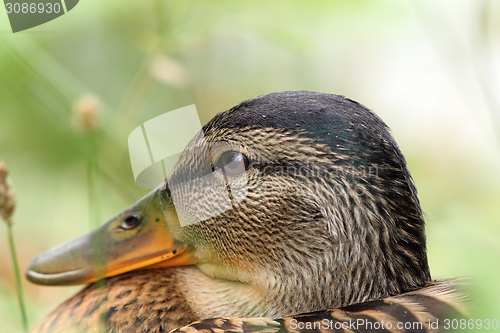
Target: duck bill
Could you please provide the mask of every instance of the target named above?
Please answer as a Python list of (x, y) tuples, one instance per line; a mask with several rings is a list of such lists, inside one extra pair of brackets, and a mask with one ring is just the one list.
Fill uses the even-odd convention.
[(27, 279), (34, 283), (44, 285), (70, 285), (91, 283), (105, 277), (110, 277), (134, 270), (141, 269), (151, 269), (191, 265), (196, 263), (193, 249), (175, 240), (167, 229), (167, 225), (161, 204), (161, 198), (162, 192), (160, 188), (155, 190), (114, 218), (102, 226), (85, 235), (78, 237), (37, 256), (30, 264), (27, 271)]

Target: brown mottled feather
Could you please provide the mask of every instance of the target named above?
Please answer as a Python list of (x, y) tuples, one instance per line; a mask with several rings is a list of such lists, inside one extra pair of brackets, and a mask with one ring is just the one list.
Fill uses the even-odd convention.
[(98, 288), (95, 284), (87, 287), (70, 299), (60, 305), (48, 316), (34, 328), (33, 332), (59, 332), (64, 333), (81, 332), (165, 332), (200, 319), (191, 309), (182, 294), (177, 292), (178, 281), (173, 270), (164, 270), (136, 271), (108, 279), (105, 286)]
[(443, 329), (444, 319), (465, 318), (467, 312), (463, 307), (463, 297), (454, 290), (453, 282), (447, 281), (433, 282), (419, 290), (413, 291), (379, 300), (366, 302), (328, 311), (322, 311), (277, 319), (265, 318), (217, 318), (198, 321), (178, 329), (171, 331), (171, 333), (271, 333), (339, 332), (358, 332), (362, 333), (375, 332), (389, 332), (393, 333), (412, 332), (437, 332)]

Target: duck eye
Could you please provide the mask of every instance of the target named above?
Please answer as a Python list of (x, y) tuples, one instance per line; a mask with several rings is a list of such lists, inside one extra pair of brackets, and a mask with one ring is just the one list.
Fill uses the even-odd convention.
[(231, 176), (235, 176), (239, 175), (243, 173), (248, 169), (249, 163), (248, 159), (245, 155), (240, 152), (236, 151), (228, 151), (224, 152), (217, 163), (216, 167), (222, 169), (227, 175)]
[(141, 220), (140, 216), (134, 215), (130, 215), (123, 219), (123, 220), (120, 226), (123, 229), (128, 230), (136, 228), (139, 224), (140, 224)]

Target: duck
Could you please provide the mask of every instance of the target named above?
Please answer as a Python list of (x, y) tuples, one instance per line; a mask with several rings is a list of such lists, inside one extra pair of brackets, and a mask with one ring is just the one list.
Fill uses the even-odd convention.
[(432, 281), (427, 256), (424, 218), (415, 185), (404, 157), (386, 124), (370, 109), (351, 99), (333, 94), (305, 91), (282, 91), (252, 98), (216, 115), (188, 144), (164, 183), (100, 227), (41, 254), (30, 263), (26, 275), (32, 283), (55, 286), (85, 284), (84, 289), (60, 305), (36, 326), (33, 332), (302, 332), (347, 332), (435, 332), (450, 318), (465, 316), (464, 300), (454, 280)]

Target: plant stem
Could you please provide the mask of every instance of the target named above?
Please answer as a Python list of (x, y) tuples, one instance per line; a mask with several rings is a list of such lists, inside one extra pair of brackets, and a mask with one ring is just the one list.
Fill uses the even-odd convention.
[(100, 209), (99, 204), (100, 202), (98, 172), (99, 174), (97, 143), (98, 138), (96, 134), (92, 134), (88, 139), (89, 152), (87, 172), (88, 179), (89, 201), (90, 229), (94, 229), (98, 227), (100, 222)]
[[(88, 149), (87, 179), (88, 181), (89, 207), (90, 230), (96, 229), (100, 224), (100, 200), (99, 167), (98, 158), (99, 152), (100, 132), (95, 133), (91, 133), (87, 139)], [(106, 285), (106, 279), (104, 274), (105, 270), (104, 249), (104, 242), (102, 235), (94, 238), (93, 244), (92, 245), (94, 261), (94, 268), (97, 278), (95, 284), (98, 289), (98, 295), (102, 296), (99, 307), (107, 307), (107, 301), (106, 292), (104, 288)], [(101, 328), (103, 332), (108, 332), (110, 327), (107, 327), (107, 316), (103, 318), (101, 323), (103, 326)]]
[(24, 300), (24, 296), (22, 287), (21, 276), (18, 264), (17, 256), (15, 248), (11, 221), (8, 221), (8, 234), (11, 256), (12, 260), (14, 269), (18, 298), (21, 310), (22, 318), (23, 329), (25, 333), (28, 333), (28, 322), (26, 312), (26, 308)]
[[(100, 224), (100, 197), (98, 151), (98, 143), (99, 137), (98, 133), (92, 133), (90, 137), (88, 137), (88, 156), (87, 175), (88, 183), (89, 205), (89, 225), (91, 230), (96, 229)], [(94, 270), (99, 279), (104, 278), (104, 270), (105, 266), (104, 257), (104, 249), (103, 240), (97, 237), (92, 245), (94, 256)]]

